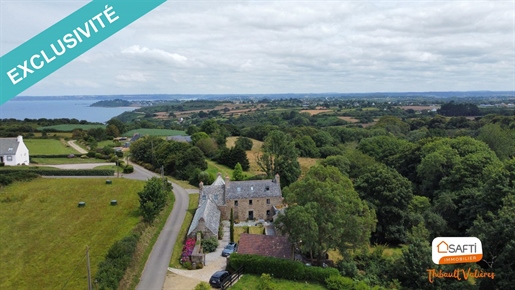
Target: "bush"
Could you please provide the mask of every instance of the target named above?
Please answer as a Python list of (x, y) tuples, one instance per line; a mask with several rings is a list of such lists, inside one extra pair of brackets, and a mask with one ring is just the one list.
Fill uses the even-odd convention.
[(267, 273), (276, 278), (280, 278), (289, 280), (306, 281), (315, 281), (321, 283), (325, 283), (325, 280), (331, 276), (339, 275), (338, 270), (334, 268), (309, 267), (300, 262), (276, 258), (253, 255), (245, 255), (236, 253), (232, 253), (229, 262), (229, 267), (234, 270), (244, 265), (246, 273), (260, 275), (263, 273)]
[(4, 162), (0, 162), (0, 167), (6, 166), (5, 165), (5, 163)]
[(204, 282), (201, 282), (195, 286), (194, 290), (210, 290), (212, 289), (210, 285), (206, 282), (202, 281)]
[(181, 257), (180, 261), (183, 265), (185, 268), (187, 264), (186, 263), (190, 262), (190, 257), (192, 253), (196, 242), (195, 243), (195, 239), (191, 238), (187, 239), (183, 248)]
[(125, 174), (133, 173), (134, 171), (134, 167), (132, 165), (128, 165), (124, 167), (123, 172)]
[(341, 275), (344, 276), (348, 277), (353, 278), (358, 274), (358, 269), (355, 262), (351, 260), (352, 261), (348, 261), (342, 260), (337, 263), (337, 267), (339, 270)]
[(197, 269), (202, 269), (204, 265), (202, 264), (204, 263), (198, 263), (196, 266)]
[(263, 273), (260, 278), (259, 285), (259, 289), (262, 290), (274, 290), (273, 284), (272, 282), (272, 278), (269, 274)]
[(224, 231), (223, 233), (224, 226), (222, 222), (220, 222), (218, 232), (218, 239), (221, 240), (223, 239), (223, 237)]
[(210, 238), (202, 240), (202, 248), (205, 253), (210, 253), (215, 251), (219, 244), (218, 241), (217, 237), (210, 237)]
[(192, 264), (191, 262), (187, 261), (185, 262), (181, 265), (184, 265), (182, 266), (189, 270), (192, 270), (193, 269)]
[(0, 176), (0, 186), (5, 186), (17, 181), (29, 181), (35, 178), (39, 177), (39, 175), (35, 173), (31, 172), (27, 172), (27, 170), (15, 172), (10, 171), (2, 170), (2, 174)]
[(325, 280), (326, 286), (329, 290), (340, 290), (353, 289), (354, 281), (350, 278), (337, 275), (333, 275), (335, 276), (331, 276)]
[(109, 249), (104, 261), (100, 261), (95, 279), (98, 283), (98, 287), (101, 289), (118, 289), (119, 282), (123, 277), (127, 268), (132, 260), (132, 257), (135, 251), (139, 236), (132, 234), (119, 241), (115, 242)]
[(87, 157), (91, 158), (95, 158), (96, 152), (92, 151), (90, 151), (87, 153)]

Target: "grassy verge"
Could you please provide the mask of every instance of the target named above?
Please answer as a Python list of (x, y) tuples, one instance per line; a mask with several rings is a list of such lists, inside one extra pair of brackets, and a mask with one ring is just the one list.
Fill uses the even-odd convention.
[(92, 163), (100, 163), (107, 162), (107, 161), (103, 159), (89, 158), (85, 159), (79, 158), (32, 158), (33, 163), (32, 164), (44, 165), (48, 165), (69, 164), (73, 164)]
[(167, 176), (168, 179), (173, 182), (179, 185), (185, 189), (198, 189), (198, 187), (192, 185), (188, 182), (183, 180), (180, 180), (170, 176)]
[(206, 171), (212, 175), (216, 178), (218, 173), (218, 172), (222, 173), (222, 177), (224, 177), (228, 175), (230, 177), (232, 177), (233, 173), (234, 170), (224, 165), (217, 164), (217, 163), (211, 160), (207, 159), (206, 160), (208, 165), (208, 169)]
[(189, 194), (189, 203), (185, 218), (178, 236), (174, 247), (170, 263), (170, 267), (177, 268), (182, 268), (182, 266), (179, 262), (182, 252), (182, 248), (183, 248), (188, 229), (190, 225), (198, 205), (199, 194)]
[(175, 201), (175, 197), (173, 193), (170, 193), (168, 205), (163, 210), (156, 219), (153, 225), (154, 226), (146, 227), (142, 230), (140, 239), (139, 239), (133, 262), (127, 270), (123, 279), (121, 280), (119, 290), (127, 289), (134, 290), (139, 282), (146, 263), (155, 243), (171, 212)]
[[(9, 238), (0, 239), (0, 261), (10, 267), (3, 267), (0, 273), (0, 289), (34, 289), (35, 284), (40, 289), (81, 289), (87, 285), (87, 270), (85, 258), (85, 248), (89, 246), (90, 262), (92, 274), (96, 273), (99, 262), (103, 260), (106, 253), (110, 246), (130, 233), (140, 222), (138, 197), (137, 192), (143, 189), (144, 182), (132, 180), (121, 180), (108, 186), (105, 185), (105, 179), (49, 179), (39, 178), (29, 182), (20, 182), (4, 187), (0, 195), (0, 236)], [(118, 200), (118, 206), (110, 206), (110, 200)], [(86, 206), (81, 208), (77, 206), (80, 201), (86, 202)]]
[[(321, 285), (311, 282), (309, 284), (306, 282), (299, 282), (287, 280), (282, 279), (272, 278), (271, 286), (275, 290), (305, 289), (306, 290), (321, 290), (328, 289)], [(236, 284), (229, 289), (234, 290), (257, 290), (262, 289), (260, 282), (261, 280), (259, 276), (247, 274), (244, 274), (240, 280)]]

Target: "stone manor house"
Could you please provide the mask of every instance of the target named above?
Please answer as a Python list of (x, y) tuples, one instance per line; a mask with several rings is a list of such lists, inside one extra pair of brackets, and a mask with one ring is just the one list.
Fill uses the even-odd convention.
[(221, 220), (229, 220), (231, 209), (233, 209), (234, 219), (242, 221), (247, 220), (271, 220), (275, 214), (274, 206), (282, 203), (283, 199), (280, 184), (280, 178), (277, 174), (274, 179), (264, 180), (231, 181), (227, 175), (224, 180), (219, 172), (216, 180), (210, 185), (204, 186), (202, 182), (199, 185), (199, 204), (191, 225), (188, 232), (189, 237), (194, 236), (196, 232), (200, 231), (204, 232), (204, 237), (216, 236), (218, 232), (218, 228)]

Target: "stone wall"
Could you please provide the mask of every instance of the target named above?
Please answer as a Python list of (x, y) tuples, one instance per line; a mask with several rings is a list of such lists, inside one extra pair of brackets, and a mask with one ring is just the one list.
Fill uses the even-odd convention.
[[(224, 209), (219, 208), (222, 212), (222, 219), (229, 219), (230, 215), (231, 208), (235, 209), (234, 210), (234, 219), (237, 220), (244, 221), (249, 219), (249, 212), (252, 211), (254, 221), (260, 219), (267, 220), (271, 220), (274, 214), (273, 206), (282, 203), (282, 197), (264, 197), (262, 198), (243, 199), (231, 200), (226, 200), (227, 203)], [(267, 212), (269, 213), (267, 216)]]

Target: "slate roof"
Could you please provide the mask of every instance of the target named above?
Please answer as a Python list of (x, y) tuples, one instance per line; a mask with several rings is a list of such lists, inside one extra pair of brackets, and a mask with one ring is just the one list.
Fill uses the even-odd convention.
[(204, 219), (206, 226), (210, 231), (216, 235), (218, 234), (218, 230), (220, 221), (220, 215), (221, 215), (220, 211), (214, 202), (211, 201), (211, 199), (206, 199), (208, 200), (203, 201), (196, 211), (191, 224), (188, 231), (188, 235), (197, 227), (200, 220), (202, 218)]
[(224, 185), (225, 183), (222, 177), (218, 176), (216, 180), (210, 185), (206, 186), (204, 186), (199, 190), (200, 196), (200, 202), (201, 202), (208, 199), (212, 199), (212, 200), (216, 205), (221, 206), (225, 204), (224, 195)]
[(292, 259), (293, 255), (293, 250), (292, 245), (285, 236), (272, 236), (253, 234), (248, 234), (244, 233), (240, 235), (240, 238), (237, 252), (240, 254), (253, 254), (263, 256), (273, 257), (287, 259)]
[(280, 186), (275, 180), (249, 180), (247, 181), (230, 181), (228, 188), (226, 184), (226, 199), (246, 199), (250, 198), (271, 197), (282, 197)]
[(165, 139), (167, 140), (171, 140), (179, 142), (185, 142), (190, 143), (192, 141), (191, 136), (173, 135), (175, 136), (169, 136)]
[[(18, 144), (17, 138), (0, 138), (0, 155), (15, 155), (18, 148), (19, 142)], [(11, 149), (11, 150), (8, 149), (12, 148)]]

